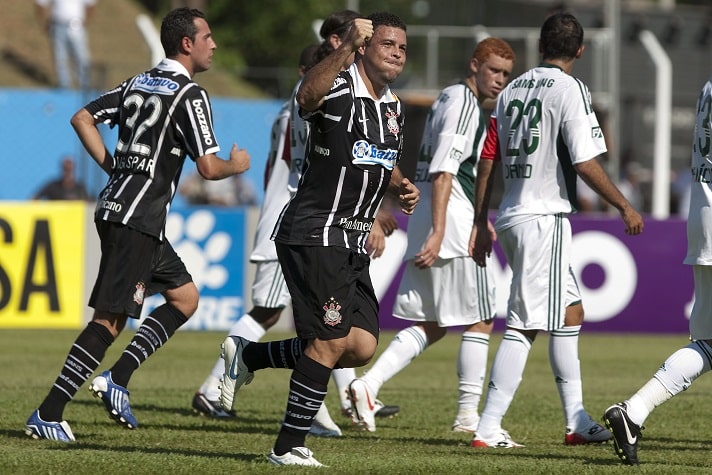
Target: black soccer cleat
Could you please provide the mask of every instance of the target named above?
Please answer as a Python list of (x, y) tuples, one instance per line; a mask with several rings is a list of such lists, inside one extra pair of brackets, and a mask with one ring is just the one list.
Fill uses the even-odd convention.
[(627, 414), (627, 408), (626, 404), (621, 402), (609, 407), (605, 412), (603, 417), (605, 425), (612, 432), (616, 456), (617, 455), (623, 463), (629, 465), (639, 465), (637, 454), (638, 443), (642, 435), (642, 427), (632, 422)]

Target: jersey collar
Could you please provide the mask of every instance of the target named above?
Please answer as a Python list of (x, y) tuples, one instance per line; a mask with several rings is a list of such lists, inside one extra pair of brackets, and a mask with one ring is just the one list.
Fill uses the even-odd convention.
[(179, 62), (175, 60), (167, 58), (165, 58), (160, 61), (156, 67), (158, 69), (170, 72), (181, 74), (185, 76), (189, 79), (192, 79), (187, 69)]
[[(347, 70), (353, 79), (354, 93), (356, 97), (364, 97), (373, 99), (370, 94), (358, 70), (357, 64), (354, 62)], [(387, 84), (380, 98), (376, 101), (377, 103), (386, 102), (394, 102), (397, 100), (395, 96), (391, 91), (389, 86)]]
[(539, 67), (546, 68), (558, 69), (563, 72), (563, 69), (557, 65), (551, 63), (543, 62), (539, 65)]

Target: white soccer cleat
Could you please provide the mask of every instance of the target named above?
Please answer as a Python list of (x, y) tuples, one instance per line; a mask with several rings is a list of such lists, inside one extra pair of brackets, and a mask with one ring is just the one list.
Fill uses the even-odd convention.
[(342, 432), (338, 425), (332, 419), (325, 404), (323, 402), (312, 422), (309, 432), (310, 435), (320, 437), (342, 437)]
[(525, 447), (524, 445), (514, 442), (508, 432), (502, 429), (500, 432), (491, 437), (484, 438), (478, 433), (475, 435), (470, 445), (475, 448), (521, 448)]
[(589, 417), (590, 423), (584, 429), (576, 432), (567, 428), (565, 435), (565, 445), (582, 445), (592, 443), (602, 443), (610, 440), (614, 437), (611, 432)]
[(275, 465), (294, 465), (318, 467), (326, 467), (313, 457), (313, 452), (305, 447), (294, 447), (291, 451), (279, 456), (278, 457), (272, 450), (268, 456), (268, 460)]
[(458, 415), (454, 421), (452, 427), (452, 432), (460, 432), (473, 433), (476, 431), (479, 420), (479, 416), (475, 413), (472, 415)]
[(354, 425), (364, 430), (371, 432), (376, 432), (375, 414), (377, 407), (375, 403), (376, 399), (365, 381), (357, 378), (350, 383), (349, 388), (349, 393), (352, 406), (352, 421)]
[(249, 371), (242, 358), (242, 353), (245, 347), (250, 341), (244, 338), (237, 336), (228, 336), (221, 345), (222, 351), (221, 356), (224, 360), (225, 364), (225, 372), (222, 378), (220, 387), (221, 391), (220, 399), (220, 403), (223, 409), (227, 411), (232, 411), (233, 409), (235, 394), (243, 384), (249, 384), (254, 377), (254, 373)]

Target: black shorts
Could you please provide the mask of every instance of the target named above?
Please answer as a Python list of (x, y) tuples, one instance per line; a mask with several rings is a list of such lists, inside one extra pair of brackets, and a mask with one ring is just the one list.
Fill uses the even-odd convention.
[(193, 280), (185, 266), (168, 241), (161, 241), (156, 238), (119, 224), (103, 221), (96, 221), (96, 226), (101, 242), (101, 259), (98, 275), (88, 305), (98, 311), (124, 314), (133, 318), (139, 318), (145, 297), (184, 285)]
[(291, 295), (296, 331), (299, 338), (327, 340), (341, 338), (348, 335), (352, 327), (362, 328), (372, 334), (378, 339), (379, 333), (378, 310), (378, 302), (373, 289), (369, 272), (370, 258), (366, 255), (357, 253), (342, 247), (300, 246), (276, 243), (277, 255), (288, 287)]

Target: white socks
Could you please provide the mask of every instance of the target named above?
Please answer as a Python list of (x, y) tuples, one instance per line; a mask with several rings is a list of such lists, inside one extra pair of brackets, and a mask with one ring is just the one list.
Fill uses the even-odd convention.
[(379, 357), (375, 363), (361, 379), (367, 382), (368, 387), (374, 392), (374, 398), (383, 384), (407, 366), (410, 362), (424, 351), (428, 344), (427, 337), (424, 331), (418, 326), (412, 326), (398, 332), (387, 348)]
[(578, 350), (579, 335), (581, 326), (567, 326), (550, 332), (549, 351), (549, 357), (550, 363), (562, 404), (567, 428), (573, 432), (579, 432), (587, 429), (591, 422), (590, 416), (586, 413), (583, 403), (582, 383)]
[(488, 350), (490, 335), (485, 333), (475, 332), (464, 332), (462, 338), (457, 361), (457, 371), (459, 382), (458, 415), (467, 416), (478, 413), (478, 406), (482, 393), (487, 364)]
[(628, 415), (635, 424), (642, 425), (654, 408), (688, 388), (694, 380), (711, 369), (712, 359), (712, 348), (703, 341), (696, 341), (678, 350), (668, 358), (649, 381), (642, 387), (626, 402)]
[(356, 379), (356, 373), (354, 368), (340, 368), (338, 369), (334, 369), (331, 374), (333, 380), (337, 388), (337, 391), (339, 395), (341, 408), (343, 410), (350, 410), (351, 404), (349, 397), (348, 389), (350, 382)]
[[(266, 331), (248, 312), (240, 318), (229, 330), (228, 335), (233, 336), (241, 336), (251, 341), (258, 341), (265, 335)], [(213, 401), (218, 400), (220, 396), (219, 381), (225, 370), (225, 362), (219, 355), (210, 374), (201, 386), (199, 392), (203, 393), (208, 400)]]
[(519, 386), (531, 346), (531, 342), (521, 333), (515, 330), (507, 329), (493, 361), (486, 402), (477, 429), (477, 434), (485, 439), (495, 436), (501, 432), (501, 422), (512, 401), (514, 395)]

